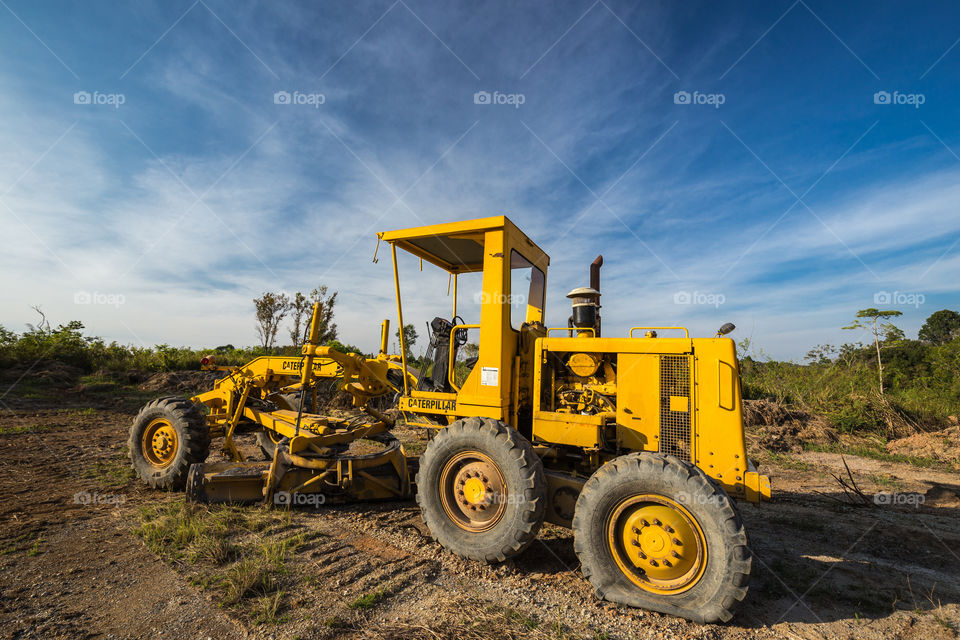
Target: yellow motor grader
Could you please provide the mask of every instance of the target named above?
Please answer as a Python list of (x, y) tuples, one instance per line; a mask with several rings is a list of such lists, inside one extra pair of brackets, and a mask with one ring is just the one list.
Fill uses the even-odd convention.
[[(705, 622), (726, 621), (746, 595), (753, 557), (734, 498), (757, 503), (770, 497), (769, 481), (747, 459), (743, 428), (739, 369), (728, 323), (713, 338), (693, 338), (681, 327), (632, 327), (626, 336), (601, 336), (599, 276), (602, 256), (591, 265), (590, 286), (571, 291), (572, 311), (565, 327), (549, 328), (543, 324), (548, 256), (507, 218), (501, 216), (380, 233), (377, 238), (391, 247), (399, 327), (405, 327), (398, 267), (398, 249), (444, 270), (452, 284), (452, 314), (430, 322), (430, 349), (417, 371), (407, 361), (406, 333), (400, 330), (400, 355), (388, 355), (389, 320), (381, 324), (380, 354), (371, 358), (318, 345), (320, 309), (315, 306), (309, 333), (299, 357), (263, 356), (239, 367), (223, 367), (206, 357), (201, 365), (225, 373), (212, 389), (189, 399), (161, 398), (142, 408), (130, 431), (129, 454), (140, 477), (156, 488), (185, 489), (192, 500), (294, 505), (416, 497), (429, 532), (448, 550), (469, 558), (497, 563), (521, 553), (533, 543), (544, 521), (572, 528), (581, 568), (600, 598)], [(355, 417), (333, 418), (319, 414), (318, 384), (331, 379), (354, 399)], [(410, 456), (393, 434), (394, 415), (431, 436), (422, 456)], [(458, 316), (458, 277), (479, 276), (473, 324)], [(266, 460), (246, 460), (234, 443), (235, 434), (254, 429)], [(212, 437), (222, 437), (229, 462), (206, 463)], [(462, 358), (469, 331), (475, 331), (474, 355)], [(398, 411), (382, 412), (382, 397), (393, 398)], [(359, 440), (372, 446), (356, 451)]]

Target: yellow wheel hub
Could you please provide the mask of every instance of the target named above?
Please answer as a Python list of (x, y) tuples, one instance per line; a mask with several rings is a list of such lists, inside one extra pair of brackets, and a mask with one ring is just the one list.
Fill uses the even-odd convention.
[(152, 465), (159, 468), (163, 468), (170, 465), (176, 457), (178, 449), (178, 438), (176, 430), (166, 418), (157, 418), (149, 423), (142, 436), (142, 450), (147, 461)]
[(440, 492), (441, 504), (446, 515), (459, 527), (471, 532), (482, 532), (491, 529), (500, 521), (506, 508), (507, 500), (506, 483), (497, 465), (486, 455), (477, 451), (465, 451), (454, 456), (444, 465), (440, 475)]
[(464, 482), (463, 489), (465, 500), (471, 504), (478, 505), (485, 502), (486, 490), (484, 483), (479, 477), (471, 477)]
[(621, 501), (607, 522), (608, 542), (614, 559), (620, 568), (635, 584), (648, 591), (672, 594), (683, 592), (692, 587), (701, 577), (706, 566), (706, 543), (701, 529), (690, 513), (678, 503), (664, 496), (640, 495)]

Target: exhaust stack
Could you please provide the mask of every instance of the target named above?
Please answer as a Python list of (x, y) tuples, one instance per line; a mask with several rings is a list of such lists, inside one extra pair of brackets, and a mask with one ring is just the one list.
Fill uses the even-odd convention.
[(593, 329), (592, 335), (600, 338), (601, 320), (599, 313), (600, 306), (599, 301), (600, 295), (600, 269), (603, 264), (603, 256), (599, 255), (590, 265), (590, 286), (575, 289), (566, 295), (572, 302), (572, 314), (568, 321), (568, 327), (584, 331), (577, 331), (577, 335), (585, 334), (590, 335), (587, 329)]

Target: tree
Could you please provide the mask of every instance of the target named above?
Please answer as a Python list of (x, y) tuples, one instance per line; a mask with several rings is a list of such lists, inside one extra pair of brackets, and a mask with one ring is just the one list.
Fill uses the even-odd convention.
[(949, 342), (954, 338), (960, 335), (960, 313), (950, 310), (945, 309), (936, 312), (929, 316), (919, 331), (918, 337), (921, 341), (938, 346)]
[(302, 293), (297, 291), (290, 305), (292, 323), (293, 323), (289, 333), (292, 346), (297, 347), (303, 338), (302, 328), (304, 324), (304, 319), (309, 317), (311, 311), (309, 301)]
[(253, 300), (255, 307), (257, 324), (256, 328), (261, 345), (268, 354), (273, 347), (280, 324), (290, 310), (291, 303), (289, 297), (284, 293), (265, 292), (261, 297)]
[(832, 345), (826, 344), (816, 346), (807, 352), (805, 359), (812, 364), (829, 364), (832, 362), (832, 358), (837, 354), (837, 349)]
[(459, 356), (465, 360), (473, 357), (477, 357), (479, 353), (479, 345), (475, 343), (468, 342), (463, 345), (460, 351)]
[(327, 342), (325, 346), (330, 347), (342, 353), (356, 353), (361, 355), (365, 355), (363, 351), (358, 347), (354, 345), (344, 344), (335, 339)]
[[(873, 308), (869, 308), (857, 311), (856, 319), (851, 325), (843, 327), (843, 329), (868, 329), (873, 333), (875, 340), (880, 395), (883, 395), (883, 366), (881, 356), (881, 341), (888, 343), (894, 343), (903, 339), (904, 334), (900, 329), (891, 323), (881, 321), (889, 318), (901, 316), (902, 312), (895, 310), (887, 310), (883, 311)], [(867, 320), (865, 325), (862, 319)]]
[[(406, 358), (408, 361), (412, 360), (412, 346), (417, 343), (418, 334), (413, 324), (405, 324), (403, 330), (403, 336), (402, 341), (405, 351)], [(396, 337), (401, 340), (399, 328), (396, 333)]]
[(311, 311), (314, 303), (320, 303), (318, 344), (325, 345), (330, 341), (338, 339), (338, 334), (337, 325), (333, 323), (334, 313), (334, 307), (337, 301), (338, 291), (328, 295), (328, 289), (326, 285), (322, 285), (312, 291), (310, 297), (310, 303)]
[(289, 332), (292, 346), (298, 346), (303, 341), (304, 335), (310, 324), (312, 317), (312, 311), (315, 303), (320, 303), (320, 320), (318, 340), (318, 344), (325, 345), (332, 341), (336, 341), (338, 336), (336, 323), (332, 323), (338, 291), (328, 295), (328, 289), (324, 284), (312, 291), (309, 297), (297, 291), (290, 305), (292, 324)]

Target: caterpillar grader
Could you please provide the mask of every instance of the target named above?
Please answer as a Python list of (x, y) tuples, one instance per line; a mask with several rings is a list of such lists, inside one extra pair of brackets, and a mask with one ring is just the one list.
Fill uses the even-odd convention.
[[(590, 286), (571, 291), (572, 311), (565, 327), (544, 326), (545, 290), (549, 256), (504, 216), (377, 233), (391, 250), (398, 326), (405, 327), (398, 266), (398, 250), (445, 271), (452, 286), (452, 311), (430, 322), (430, 348), (417, 369), (409, 362), (406, 332), (399, 331), (399, 355), (388, 354), (389, 319), (381, 324), (380, 352), (374, 357), (342, 352), (317, 343), (322, 310), (316, 305), (300, 356), (261, 356), (240, 367), (218, 366), (212, 357), (204, 357), (201, 368), (223, 372), (212, 389), (188, 399), (163, 397), (144, 406), (132, 425), (128, 442), (132, 463), (141, 478), (155, 488), (185, 490), (191, 500), (289, 505), (416, 498), (431, 535), (450, 552), (481, 561), (503, 562), (532, 546), (544, 521), (571, 528), (582, 572), (601, 599), (705, 622), (728, 621), (747, 592), (753, 558), (735, 499), (756, 503), (770, 497), (770, 482), (748, 461), (744, 437), (739, 369), (729, 323), (710, 338), (693, 338), (681, 327), (632, 327), (626, 336), (601, 335), (599, 257), (590, 267)], [(352, 397), (353, 418), (320, 415), (318, 385), (331, 383)], [(430, 437), (421, 456), (410, 455), (391, 431), (400, 420)], [(458, 315), (458, 277), (480, 283), (471, 324)], [(247, 460), (235, 444), (235, 435), (254, 430), (265, 460)], [(222, 438), (227, 462), (206, 462), (213, 437)], [(478, 336), (470, 358), (463, 357), (470, 330)], [(384, 410), (385, 399), (393, 401), (396, 411)], [(357, 452), (360, 439), (371, 447)]]

